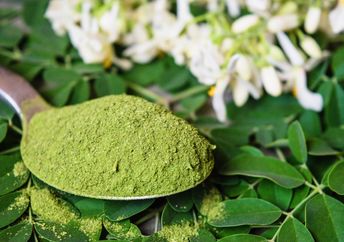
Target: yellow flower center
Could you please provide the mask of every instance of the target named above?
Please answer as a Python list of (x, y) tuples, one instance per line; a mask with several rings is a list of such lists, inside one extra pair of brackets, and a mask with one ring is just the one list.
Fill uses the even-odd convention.
[(215, 92), (215, 88), (216, 90), (215, 86), (211, 86), (209, 90), (208, 89), (208, 94), (210, 97), (214, 96)]

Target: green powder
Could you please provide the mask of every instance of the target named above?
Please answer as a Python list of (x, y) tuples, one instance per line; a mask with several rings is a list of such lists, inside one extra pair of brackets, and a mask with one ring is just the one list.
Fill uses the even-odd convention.
[[(100, 235), (101, 229), (102, 224), (100, 219), (92, 218), (80, 218), (76, 211), (72, 209), (71, 205), (62, 199), (59, 198), (52, 193), (46, 188), (43, 189), (31, 188), (30, 192), (31, 204), (32, 209), (34, 214), (40, 218), (46, 221), (53, 222), (64, 225), (68, 224), (72, 224), (76, 226), (89, 237), (98, 239)], [(63, 234), (60, 235), (63, 236)]]
[(204, 197), (203, 197), (200, 209), (200, 213), (207, 216), (210, 212), (218, 203), (222, 201), (222, 196), (220, 192), (217, 188), (213, 187), (212, 187)]
[(214, 220), (221, 219), (223, 216), (225, 207), (224, 203), (221, 202), (213, 205), (215, 206), (209, 210), (207, 214), (208, 219), (210, 220)]
[(15, 163), (13, 170), (13, 174), (15, 177), (22, 176), (26, 174), (27, 174), (28, 170), (22, 161)]
[(190, 241), (191, 238), (197, 236), (199, 228), (197, 225), (193, 225), (188, 222), (185, 222), (187, 223), (164, 226), (161, 231), (158, 232), (158, 237), (165, 239), (169, 242), (186, 242)]
[(25, 164), (37, 177), (51, 185), (62, 190), (79, 195), (102, 198), (135, 196), (165, 195), (180, 191), (186, 190), (202, 182), (210, 173), (213, 167), (212, 145), (203, 137), (199, 135), (198, 131), (186, 122), (159, 105), (151, 103), (140, 98), (126, 95), (104, 97), (80, 104), (59, 109), (53, 109), (36, 114), (32, 119), (27, 129), (24, 130), (24, 138), (21, 144), (21, 151)]

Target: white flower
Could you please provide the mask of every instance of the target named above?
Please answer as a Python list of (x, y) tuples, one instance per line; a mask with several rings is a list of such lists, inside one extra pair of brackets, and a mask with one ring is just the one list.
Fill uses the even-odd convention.
[(153, 40), (149, 40), (144, 42), (134, 44), (127, 48), (123, 53), (125, 56), (129, 57), (134, 61), (138, 63), (147, 63), (156, 57), (159, 52), (156, 42)]
[(330, 24), (334, 33), (337, 34), (343, 31), (344, 29), (344, 4), (343, 0), (339, 0), (337, 6), (332, 10), (331, 11), (329, 15)]
[(251, 64), (249, 60), (246, 56), (242, 55), (240, 55), (236, 63), (235, 68), (236, 72), (237, 72), (239, 77), (242, 79), (247, 81), (251, 79), (252, 75), (252, 71), (250, 66)]
[(282, 92), (282, 87), (281, 82), (278, 76), (274, 67), (270, 66), (266, 66), (261, 69), (261, 77), (264, 88), (268, 94), (272, 95), (273, 96), (279, 96)]
[(192, 15), (190, 11), (189, 3), (188, 1), (190, 0), (177, 0), (177, 17), (178, 21), (184, 24), (187, 22), (192, 19)]
[(207, 8), (209, 12), (215, 12), (219, 10), (219, 1), (217, 0), (207, 0)]
[(299, 102), (304, 108), (316, 111), (321, 111), (323, 106), (323, 99), (321, 95), (317, 93), (314, 93), (309, 90), (308, 91), (306, 80), (306, 73), (304, 69), (299, 67), (294, 69), (293, 73), (294, 73), (295, 82), (294, 89), (295, 94)]
[(237, 79), (234, 83), (233, 86), (232, 90), (234, 103), (239, 107), (243, 106), (247, 101), (249, 97), (249, 93), (245, 83)]
[(306, 52), (306, 54), (313, 58), (321, 58), (322, 54), (322, 52), (319, 45), (317, 43), (313, 38), (309, 36), (305, 36), (301, 41), (300, 46), (301, 44), (302, 49)]
[(251, 12), (257, 13), (259, 14), (265, 12), (269, 9), (270, 5), (270, 0), (246, 0), (246, 4), (248, 8)]
[(80, 28), (79, 26), (74, 25), (69, 28), (69, 33), (71, 40), (72, 44), (77, 48), (81, 57), (85, 63), (104, 63), (105, 66), (109, 66), (112, 62), (113, 58), (113, 50), (111, 45), (105, 36), (99, 33), (88, 32)]
[(232, 77), (233, 76), (231, 76), (234, 70), (234, 68), (239, 56), (237, 55), (233, 55), (235, 56), (232, 56), (228, 64), (227, 68), (223, 77), (219, 78), (219, 79), (216, 83), (214, 94), (212, 101), (212, 105), (219, 121), (223, 122), (227, 122), (227, 117), (226, 104), (224, 96), (225, 92)]
[(234, 17), (232, 18), (237, 17), (240, 15), (240, 5), (238, 1), (239, 0), (226, 0), (227, 11), (228, 11), (229, 16)]
[(124, 24), (119, 15), (120, 11), (120, 7), (119, 2), (115, 2), (110, 10), (104, 13), (101, 17), (99, 21), (99, 25), (102, 31), (106, 33), (110, 42), (114, 42), (118, 39), (121, 32), (124, 26), (123, 27)]
[(223, 58), (219, 51), (218, 47), (211, 43), (211, 39), (199, 44), (197, 49), (196, 45), (190, 60), (189, 66), (192, 73), (198, 78), (200, 82), (207, 85), (211, 85), (215, 83), (217, 79), (218, 79), (222, 76), (221, 66), (223, 63)]
[(306, 17), (304, 24), (304, 27), (307, 33), (312, 34), (318, 29), (320, 21), (321, 15), (321, 9), (318, 7), (313, 6), (309, 8), (307, 12)]
[(278, 32), (276, 35), (281, 46), (291, 63), (295, 66), (299, 66), (303, 65), (305, 61), (300, 51), (295, 47), (286, 34), (282, 32)]
[(76, 5), (81, 1), (79, 0), (51, 0), (45, 13), (45, 17), (49, 19), (55, 32), (59, 35), (61, 35), (65, 34), (69, 26), (73, 25), (75, 23), (80, 20), (80, 15), (76, 10)]
[(256, 15), (252, 14), (250, 15), (246, 15), (234, 21), (232, 25), (232, 29), (233, 33), (237, 33), (238, 34), (246, 31), (257, 24), (258, 24), (259, 20), (259, 17)]
[(212, 101), (212, 105), (218, 120), (221, 122), (226, 122), (227, 120), (226, 101), (225, 103), (224, 96), (224, 95), (230, 81), (230, 76), (228, 73), (228, 75), (218, 80), (216, 84), (214, 95)]
[(298, 18), (299, 17), (295, 14), (288, 14), (284, 15), (280, 15), (274, 16), (268, 20), (268, 30), (272, 33), (278, 33), (276, 32), (286, 31), (297, 27), (299, 23)]

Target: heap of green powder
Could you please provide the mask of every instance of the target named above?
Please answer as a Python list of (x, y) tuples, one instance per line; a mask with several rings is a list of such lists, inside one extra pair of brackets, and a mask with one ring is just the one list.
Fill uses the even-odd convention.
[[(89, 237), (91, 240), (99, 238), (102, 224), (100, 219), (90, 217), (88, 218), (80, 218), (76, 211), (72, 209), (72, 205), (71, 205), (62, 199), (56, 196), (46, 188), (43, 189), (31, 188), (30, 192), (31, 204), (32, 209), (34, 214), (40, 218), (46, 221), (53, 222), (64, 225), (71, 223), (76, 226)], [(63, 230), (62, 233), (66, 233)]]
[(126, 95), (118, 95), (97, 99), (78, 105), (44, 111), (35, 115), (24, 133), (24, 138), (21, 144), (21, 151), (25, 164), (38, 178), (59, 189), (79, 195), (107, 198), (114, 196), (118, 197), (160, 195), (165, 195), (178, 191), (186, 190), (200, 183), (210, 174), (214, 163), (212, 153), (213, 146), (203, 137), (199, 135), (198, 131), (182, 119), (175, 116), (163, 107), (140, 98)]
[(188, 222), (183, 222), (185, 223), (164, 226), (158, 233), (158, 237), (165, 239), (169, 242), (186, 242), (190, 241), (191, 238), (197, 236), (198, 234), (199, 226), (195, 225), (192, 225), (192, 224)]

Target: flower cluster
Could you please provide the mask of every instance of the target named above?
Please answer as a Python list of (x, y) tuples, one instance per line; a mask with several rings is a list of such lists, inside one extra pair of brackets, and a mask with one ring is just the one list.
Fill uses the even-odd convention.
[[(98, 0), (52, 0), (45, 15), (51, 22), (56, 33), (61, 34), (68, 32), (72, 43), (78, 50), (83, 60), (87, 63), (103, 62), (106, 67), (112, 63), (124, 68), (130, 68), (131, 61), (139, 63), (147, 63), (163, 52), (172, 56), (177, 64), (188, 66), (190, 70), (200, 83), (210, 86), (209, 93), (212, 98), (213, 107), (219, 120), (225, 122), (227, 117), (225, 103), (228, 92), (237, 106), (243, 106), (250, 96), (257, 100), (265, 93), (272, 96), (278, 96), (285, 92), (292, 91), (302, 106), (307, 109), (318, 111), (322, 110), (323, 102), (321, 95), (310, 91), (307, 87), (307, 72), (328, 56), (327, 51), (323, 51), (311, 35), (320, 29), (330, 36), (337, 34), (344, 30), (344, 1), (288, 1), (258, 0), (176, 0), (176, 8), (167, 0), (141, 1)], [(123, 54), (126, 59), (121, 59), (115, 56), (113, 48), (114, 42), (126, 46)], [(205, 6), (206, 10), (202, 15), (193, 15), (190, 9), (192, 5)]]

